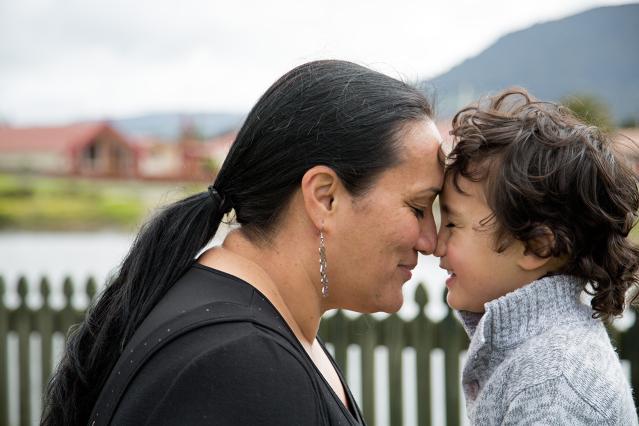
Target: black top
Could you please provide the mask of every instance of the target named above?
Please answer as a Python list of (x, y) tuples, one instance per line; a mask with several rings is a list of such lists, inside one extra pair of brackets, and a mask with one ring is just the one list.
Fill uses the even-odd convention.
[[(364, 425), (364, 421), (338, 367), (327, 353), (346, 389), (350, 410), (344, 406), (272, 304), (255, 288), (239, 278), (195, 263), (157, 305), (138, 329), (125, 349), (100, 397), (103, 408), (112, 402), (116, 408), (110, 424), (117, 425), (342, 425)], [(113, 382), (126, 375), (129, 362), (134, 366), (134, 355), (144, 355), (144, 348), (162, 340), (163, 333), (172, 334), (171, 326), (181, 328), (180, 322), (171, 320), (196, 312), (214, 315), (217, 321), (176, 334), (175, 339), (159, 344), (159, 349), (140, 362), (141, 367), (129, 374), (132, 378), (123, 385), (123, 396), (119, 401), (111, 402), (103, 394), (113, 393)]]

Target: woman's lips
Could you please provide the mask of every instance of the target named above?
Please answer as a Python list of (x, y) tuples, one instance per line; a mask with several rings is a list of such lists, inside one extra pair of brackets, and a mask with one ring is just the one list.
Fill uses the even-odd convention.
[(405, 265), (399, 264), (398, 267), (404, 274), (406, 278), (406, 281), (410, 280), (412, 277), (412, 269), (413, 269), (417, 266), (415, 265)]

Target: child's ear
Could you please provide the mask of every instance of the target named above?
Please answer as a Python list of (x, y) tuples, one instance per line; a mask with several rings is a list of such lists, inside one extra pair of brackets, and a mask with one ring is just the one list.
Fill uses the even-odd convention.
[(553, 260), (552, 253), (555, 242), (554, 233), (546, 226), (542, 226), (537, 229), (538, 233), (533, 239), (527, 241), (524, 246), (524, 250), (520, 258), (517, 263), (519, 267), (527, 271), (532, 271), (548, 265), (549, 261)]

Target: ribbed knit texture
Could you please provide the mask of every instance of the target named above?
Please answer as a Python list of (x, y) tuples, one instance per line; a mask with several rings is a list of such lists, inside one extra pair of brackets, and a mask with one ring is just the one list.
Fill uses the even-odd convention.
[(462, 379), (468, 415), (472, 425), (639, 425), (630, 387), (624, 375), (617, 355), (600, 320), (592, 319), (592, 308), (580, 302), (581, 282), (575, 277), (560, 275), (545, 277), (486, 304), (485, 314), (458, 313), (471, 339)]

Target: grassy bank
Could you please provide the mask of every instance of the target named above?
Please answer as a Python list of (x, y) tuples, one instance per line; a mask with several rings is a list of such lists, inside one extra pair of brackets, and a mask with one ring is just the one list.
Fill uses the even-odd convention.
[(204, 189), (191, 185), (140, 182), (136, 181), (111, 181), (87, 179), (57, 178), (21, 175), (0, 174), (0, 229), (47, 230), (82, 230), (115, 229), (127, 231), (135, 230), (144, 219), (158, 207), (192, 192)]
[[(0, 230), (73, 231), (111, 229), (132, 232), (151, 214), (158, 208), (180, 198), (196, 192), (205, 190), (205, 184), (195, 184), (161, 183), (137, 181), (107, 180), (59, 178), (23, 175), (0, 174)], [(635, 226), (630, 235), (633, 240), (639, 244), (639, 226)]]

